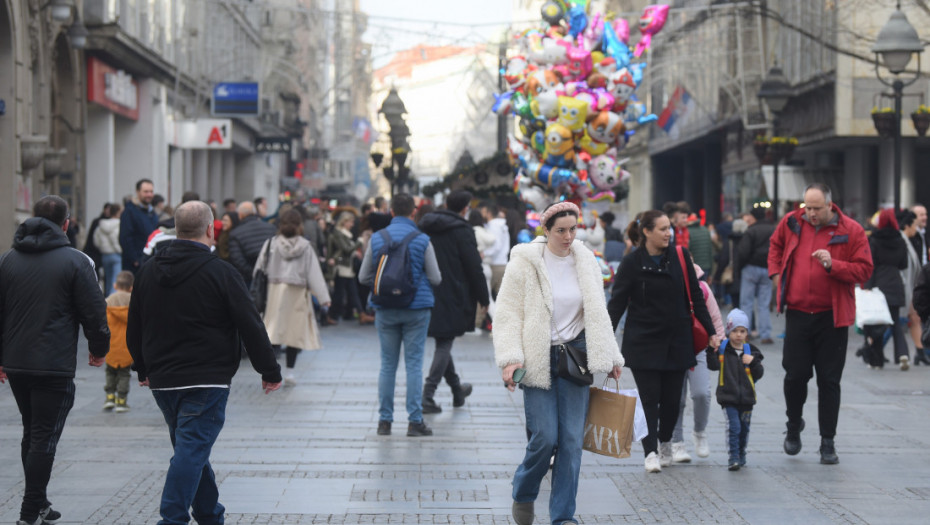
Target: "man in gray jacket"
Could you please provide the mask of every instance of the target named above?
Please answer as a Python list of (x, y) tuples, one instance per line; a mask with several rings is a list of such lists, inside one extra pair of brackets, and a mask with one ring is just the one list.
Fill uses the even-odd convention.
[(770, 240), (776, 227), (765, 219), (765, 208), (754, 208), (742, 217), (749, 225), (737, 248), (738, 254), (736, 258), (740, 266), (740, 308), (748, 315), (750, 327), (755, 316), (755, 325), (759, 334), (761, 344), (773, 344), (769, 309), (772, 295), (772, 283), (768, 274), (767, 262)]
[(21, 224), (15, 234), (13, 248), (0, 256), (0, 384), (9, 378), (11, 389), (23, 420), (22, 461), (25, 478), (25, 491), (17, 525), (42, 525), (59, 519), (62, 514), (52, 509), (46, 493), (58, 441), (68, 414), (74, 403), (78, 324), (82, 326), (89, 345), (89, 365), (100, 367), (109, 349), (110, 334), (107, 323), (106, 306), (92, 262), (88, 256), (70, 246), (66, 233), (70, 222), (67, 202), (57, 196), (45, 196), (34, 205), (34, 216)]

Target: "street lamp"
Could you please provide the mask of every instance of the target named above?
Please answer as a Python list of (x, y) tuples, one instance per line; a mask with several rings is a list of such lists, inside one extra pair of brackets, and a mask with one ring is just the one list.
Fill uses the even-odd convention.
[[(781, 68), (776, 63), (767, 73), (760, 86), (757, 97), (768, 106), (772, 116), (773, 137), (778, 136), (779, 116), (787, 104), (792, 93), (791, 88)], [(772, 151), (773, 169), (773, 209), (774, 219), (777, 224), (779, 211), (778, 192), (778, 167), (780, 159), (778, 151)]]
[[(871, 51), (877, 55), (875, 66), (876, 76), (883, 84), (892, 88), (894, 101), (894, 163), (893, 167), (894, 179), (894, 208), (900, 210), (901, 202), (900, 188), (901, 184), (901, 118), (903, 89), (917, 80), (920, 75), (920, 54), (924, 49), (916, 31), (900, 8), (900, 2), (898, 0), (896, 10), (881, 30)], [(914, 53), (918, 53), (917, 70), (913, 78), (906, 82), (897, 76), (904, 72)], [(879, 72), (879, 62), (896, 77), (890, 83), (882, 78)]]
[(80, 19), (79, 13), (75, 12), (74, 19), (67, 33), (72, 49), (81, 50), (85, 49), (89, 32)]
[[(409, 169), (404, 165), (410, 150), (407, 139), (411, 135), (403, 117), (407, 111), (395, 88), (392, 87), (379, 110), (385, 117), (390, 127), (389, 134), (391, 145), (391, 164), (383, 168), (384, 175), (391, 182), (392, 190), (392, 195), (398, 192), (410, 193)], [(396, 181), (395, 178), (395, 165), (396, 167)]]

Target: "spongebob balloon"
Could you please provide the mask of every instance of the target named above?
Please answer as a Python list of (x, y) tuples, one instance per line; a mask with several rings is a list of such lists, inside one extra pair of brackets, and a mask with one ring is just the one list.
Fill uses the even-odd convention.
[(588, 104), (584, 101), (566, 96), (561, 96), (558, 100), (559, 105), (558, 112), (558, 123), (569, 129), (571, 133), (579, 135), (583, 133), (586, 121)]

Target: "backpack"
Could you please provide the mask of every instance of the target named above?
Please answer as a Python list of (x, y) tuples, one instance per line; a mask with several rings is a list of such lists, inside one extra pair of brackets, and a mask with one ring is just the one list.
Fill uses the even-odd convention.
[(412, 303), (417, 291), (417, 285), (414, 281), (411, 257), (409, 253), (409, 246), (413, 239), (423, 232), (416, 230), (412, 231), (399, 242), (393, 241), (385, 228), (377, 232), (382, 236), (384, 243), (378, 258), (374, 280), (372, 287), (372, 303), (384, 308), (406, 308)]

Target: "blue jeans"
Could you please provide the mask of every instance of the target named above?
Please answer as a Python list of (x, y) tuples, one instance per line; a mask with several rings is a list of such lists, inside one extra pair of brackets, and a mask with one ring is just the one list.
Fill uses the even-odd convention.
[(727, 440), (730, 464), (737, 462), (742, 466), (746, 464), (746, 449), (748, 442), (748, 436), (750, 429), (752, 410), (740, 411), (737, 407), (731, 406), (723, 406), (723, 410), (727, 425)]
[[(585, 423), (589, 400), (589, 387), (577, 385), (552, 373), (552, 385), (549, 390), (523, 386), (526, 423), (526, 427), (529, 438), (524, 459), (516, 471), (513, 481), (513, 501), (522, 503), (536, 501), (542, 480), (549, 470), (550, 460), (555, 453), (555, 459), (551, 479), (551, 492), (549, 504), (550, 519), (553, 524), (573, 523), (581, 462)], [(576, 339), (573, 344), (584, 347), (584, 339)], [(552, 361), (554, 369), (557, 353), (553, 352)]]
[(115, 291), (114, 288), (117, 274), (122, 270), (122, 263), (121, 254), (115, 253), (103, 254), (101, 260), (104, 271), (105, 281), (105, 286), (104, 295), (109, 296)]
[(381, 366), (378, 385), (379, 405), (379, 420), (392, 422), (396, 375), (401, 351), (401, 342), (404, 347), (404, 357), (406, 372), (406, 406), (409, 422), (422, 422), (423, 355), (432, 309), (391, 309), (386, 308), (378, 310), (375, 322), (381, 346)]
[(771, 324), (769, 308), (772, 291), (772, 283), (769, 277), (767, 268), (751, 265), (745, 265), (741, 271), (740, 298), (740, 309), (746, 313), (751, 327), (753, 319), (753, 306), (754, 300), (757, 309), (756, 326), (760, 338), (765, 339), (771, 338)]
[(209, 462), (210, 452), (224, 424), (229, 388), (193, 388), (179, 390), (153, 390), (153, 396), (167, 423), (174, 452), (167, 474), (160, 507), (161, 518), (157, 525), (172, 525), (189, 524), (191, 516), (187, 510), (192, 509), (193, 516), (199, 525), (223, 525), (225, 508), (218, 501), (218, 490), (213, 470)]

